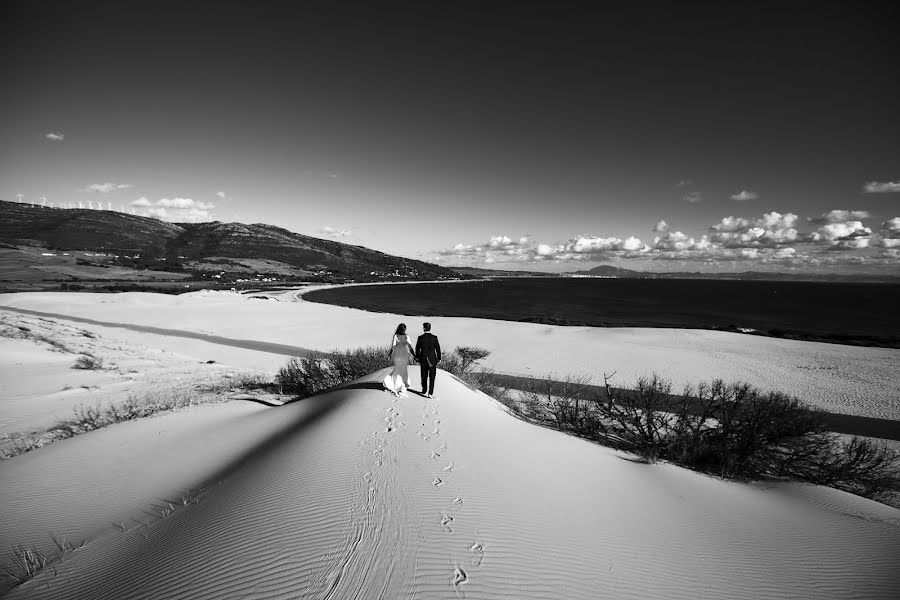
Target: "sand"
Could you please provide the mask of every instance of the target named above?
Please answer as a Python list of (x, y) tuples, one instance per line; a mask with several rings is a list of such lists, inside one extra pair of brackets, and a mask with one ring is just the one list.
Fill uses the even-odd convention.
[(253, 299), (236, 293), (207, 291), (176, 296), (142, 293), (104, 294), (28, 293), (0, 295), (0, 306), (18, 307), (58, 315), (70, 315), (105, 322), (155, 327), (320, 350), (371, 345), (388, 346), (397, 322), (406, 322), (414, 336), (419, 332), (422, 320), (430, 320), (444, 347), (468, 345), (484, 347), (492, 352), (484, 365), (502, 373), (539, 377), (549, 374), (582, 373), (601, 383), (603, 373), (615, 373), (612, 384), (628, 388), (638, 377), (657, 373), (673, 382), (676, 388), (717, 378), (729, 381), (745, 381), (766, 390), (784, 391), (831, 412), (900, 420), (900, 349), (874, 348), (761, 337), (727, 332), (679, 329), (566, 327), (465, 318), (381, 314), (302, 301), (295, 292), (271, 294), (272, 300)]
[[(164, 428), (158, 418), (75, 438), (0, 465), (9, 486), (38, 492), (41, 480), (73, 486), (70, 493), (36, 493), (24, 510), (33, 525), (55, 515), (55, 526), (87, 521), (80, 497), (95, 488), (108, 492), (98, 510), (128, 521), (125, 528), (101, 525), (68, 530), (69, 540), (84, 535), (88, 542), (61, 563), (11, 592), (10, 598), (549, 598), (665, 598), (896, 597), (900, 590), (894, 559), (900, 552), (900, 511), (844, 493), (794, 484), (749, 485), (722, 481), (665, 464), (643, 465), (611, 450), (514, 419), (481, 395), (440, 372), (433, 401), (415, 395), (399, 400), (377, 388), (380, 372), (342, 390), (283, 407), (258, 409), (239, 419), (191, 417), (207, 425), (206, 440), (173, 434), (162, 444), (151, 444), (149, 433)], [(175, 456), (195, 465), (172, 474), (182, 487), (191, 485), (183, 472), (208, 470), (195, 500), (170, 512), (132, 516), (128, 506), (151, 497), (148, 480), (166, 488), (165, 474), (138, 469), (152, 459), (171, 461)], [(124, 460), (105, 451), (119, 439), (140, 440)], [(244, 453), (225, 443), (203, 450), (214, 437), (233, 441)], [(84, 457), (72, 476), (72, 455)], [(112, 477), (111, 467), (124, 461), (126, 468)], [(247, 448), (248, 429), (260, 438)], [(31, 462), (14, 469), (20, 458)]]
[[(277, 407), (239, 401), (189, 408), (85, 434), (0, 462), (0, 539), (7, 550), (20, 543), (52, 555), (52, 535), (82, 546), (9, 593), (10, 598), (702, 598), (891, 598), (900, 596), (900, 510), (828, 488), (787, 482), (743, 483), (724, 481), (666, 464), (643, 465), (628, 455), (515, 419), (493, 400), (439, 371), (434, 400), (414, 394), (398, 399), (380, 389), (386, 369), (322, 396)], [(667, 355), (693, 375), (720, 365), (765, 364), (790, 374), (779, 361), (789, 358), (817, 365), (849, 353), (840, 370), (865, 363), (885, 370), (897, 361), (897, 351), (759, 338), (667, 335), (663, 332), (592, 331), (463, 319), (432, 319), (444, 345), (471, 344), (492, 348), (494, 366), (525, 373), (536, 364), (588, 368), (599, 352), (616, 367), (628, 368), (627, 360), (660, 361)], [(321, 349), (388, 342), (398, 317), (295, 301), (291, 294), (267, 302), (224, 293), (185, 296), (18, 294), (0, 297), (0, 303), (53, 313)], [(151, 383), (181, 365), (183, 382), (240, 369), (245, 361), (270, 372), (286, 360), (277, 354), (178, 338), (50, 319), (48, 331), (91, 331), (90, 348), (111, 347), (109, 359), (132, 364), (134, 378)], [(33, 340), (0, 340), (0, 365), (20, 357), (39, 405), (24, 421), (39, 423), (57, 383), (40, 382), (42, 370), (69, 377), (68, 362)], [(847, 409), (891, 414), (892, 373), (882, 370), (879, 402), (846, 402)], [(28, 385), (16, 384), (17, 400), (0, 414), (7, 421), (28, 407)], [(114, 373), (92, 373), (101, 389), (122, 384)], [(0, 310), (6, 321), (38, 318)], [(165, 361), (141, 365), (156, 349)], [(780, 360), (764, 357), (772, 348), (781, 350)], [(417, 369), (411, 369), (413, 389), (420, 389)], [(134, 353), (117, 356), (116, 342)], [(216, 365), (202, 360), (219, 351)], [(765, 346), (736, 344), (744, 338)], [(418, 318), (403, 317), (414, 329)]]

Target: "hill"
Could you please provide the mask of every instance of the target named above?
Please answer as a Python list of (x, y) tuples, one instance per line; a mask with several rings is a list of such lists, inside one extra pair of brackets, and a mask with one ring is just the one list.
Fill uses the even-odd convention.
[(281, 279), (314, 278), (341, 281), (350, 279), (361, 281), (401, 279), (414, 280), (459, 279), (460, 275), (448, 269), (429, 263), (388, 254), (367, 248), (295, 233), (273, 225), (213, 222), (197, 223), (170, 223), (151, 218), (103, 210), (50, 208), (0, 201), (0, 241), (9, 246), (14, 246), (95, 253), (102, 256), (79, 257), (78, 265), (94, 267), (125, 267), (133, 269), (188, 273), (200, 278), (218, 276), (224, 279), (269, 275)]

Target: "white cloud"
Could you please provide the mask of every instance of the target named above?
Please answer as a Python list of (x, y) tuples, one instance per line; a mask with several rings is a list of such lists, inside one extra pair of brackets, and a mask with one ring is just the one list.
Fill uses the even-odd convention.
[(871, 216), (868, 211), (858, 210), (833, 210), (818, 217), (812, 217), (807, 220), (811, 223), (818, 224), (837, 223), (863, 219)]
[(691, 186), (693, 182), (689, 179), (685, 179), (678, 182), (675, 186), (676, 189), (679, 189)]
[(164, 208), (184, 209), (197, 208), (203, 210), (214, 208), (214, 204), (201, 202), (196, 202), (192, 199), (188, 198), (174, 197), (176, 198), (163, 198), (156, 202), (156, 206)]
[(737, 248), (745, 247), (774, 246), (795, 243), (801, 238), (795, 226), (798, 220), (798, 215), (791, 213), (782, 214), (775, 211), (765, 214), (760, 217), (748, 218), (729, 216), (724, 218), (717, 224), (711, 227), (713, 241), (726, 247)]
[(861, 222), (857, 221), (839, 223), (831, 223), (821, 226), (813, 235), (814, 241), (823, 240), (831, 242), (871, 236), (871, 229), (863, 226)]
[(131, 184), (121, 184), (110, 182), (103, 182), (105, 183), (91, 184), (85, 187), (83, 191), (104, 193), (107, 193), (129, 189), (133, 187)]
[(900, 181), (896, 182), (881, 182), (872, 181), (864, 183), (864, 193), (893, 193), (900, 192)]
[(65, 139), (65, 135), (61, 133), (50, 132), (50, 133), (45, 134), (45, 138), (52, 141), (62, 141)]
[(192, 199), (179, 197), (171, 198), (162, 198), (153, 203), (144, 196), (130, 203), (132, 207), (139, 209), (138, 214), (171, 222), (202, 222), (212, 220), (211, 210), (216, 206), (212, 203), (196, 202)]
[(737, 201), (745, 201), (754, 200), (759, 198), (758, 194), (754, 192), (746, 190), (743, 190), (738, 193), (730, 196), (731, 199)]
[(795, 248), (787, 247), (785, 248), (781, 248), (775, 251), (772, 256), (778, 259), (782, 259), (793, 258), (796, 254)]
[(226, 193), (223, 191), (217, 191), (215, 195), (221, 199), (226, 199), (227, 197)]
[(683, 200), (684, 200), (692, 204), (694, 204), (702, 202), (702, 195), (698, 192), (691, 192), (683, 196)]
[(756, 248), (742, 248), (739, 252), (740, 258), (750, 259), (754, 259), (758, 258), (759, 254), (759, 250)]
[(900, 234), (900, 217), (895, 217), (891, 219), (882, 223), (882, 230), (885, 232), (890, 232), (896, 234)]
[(885, 248), (900, 248), (900, 238), (881, 238), (877, 241), (879, 245)]
[(352, 230), (342, 229), (338, 229), (331, 226), (324, 226), (318, 230), (318, 234), (336, 238), (343, 237), (347, 237), (352, 235)]
[(666, 233), (669, 229), (669, 224), (664, 220), (660, 220), (654, 227), (652, 231), (658, 233)]
[(680, 231), (667, 232), (665, 235), (654, 238), (654, 249), (665, 251), (700, 251), (709, 249), (711, 244), (707, 236), (703, 236), (698, 240), (685, 234)]

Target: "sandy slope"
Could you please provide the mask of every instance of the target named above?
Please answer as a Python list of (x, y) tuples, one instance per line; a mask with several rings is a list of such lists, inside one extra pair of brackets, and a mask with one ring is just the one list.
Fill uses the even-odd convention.
[[(179, 467), (179, 485), (203, 489), (195, 501), (126, 531), (95, 526), (85, 546), (11, 593), (9, 598), (605, 598), (781, 598), (898, 597), (900, 590), (895, 558), (900, 555), (900, 511), (834, 490), (793, 484), (748, 485), (722, 481), (667, 465), (640, 465), (611, 450), (516, 420), (487, 398), (439, 372), (436, 400), (416, 396), (397, 400), (377, 388), (382, 372), (340, 390), (283, 407), (258, 409), (238, 419), (222, 417), (205, 434), (217, 444), (174, 435), (162, 446), (153, 443), (154, 419), (136, 423), (127, 435), (113, 427), (105, 435), (128, 440), (135, 460), (111, 475), (120, 458), (102, 450), (114, 444), (94, 433), (0, 463), (0, 475), (19, 501), (4, 500), (3, 539), (18, 522), (56, 515), (55, 527), (86, 521), (80, 495), (95, 496), (117, 515), (139, 509), (140, 495), (122, 492), (150, 480), (165, 488), (166, 477), (144, 474), (140, 457), (171, 462), (176, 455), (193, 467)], [(78, 483), (72, 494), (42, 494), (38, 480), (71, 485)], [(69, 472), (77, 460), (77, 478)]]
[(717, 378), (746, 381), (762, 388), (786, 391), (832, 412), (900, 420), (900, 349), (871, 348), (770, 338), (722, 332), (676, 329), (562, 327), (467, 318), (447, 318), (380, 314), (301, 301), (293, 303), (296, 294), (284, 293), (277, 300), (258, 300), (226, 292), (202, 292), (176, 296), (141, 293), (114, 294), (23, 293), (0, 295), (0, 305), (85, 317), (110, 322), (153, 326), (325, 350), (363, 345), (387, 345), (398, 321), (405, 321), (416, 334), (422, 320), (430, 319), (444, 346), (477, 345), (492, 351), (485, 365), (500, 372), (536, 376), (579, 372), (597, 376), (615, 371), (614, 385), (626, 386), (640, 376), (656, 372), (673, 381), (677, 387)]
[[(230, 376), (249, 371), (273, 372), (284, 362), (284, 356), (199, 341), (68, 322), (64, 320), (24, 315), (0, 309), (0, 435), (26, 432), (49, 426), (62, 418), (71, 418), (75, 407), (82, 405), (104, 405), (129, 398), (172, 393), (194, 393), (197, 389), (226, 385)], [(72, 368), (77, 359), (86, 353), (103, 360), (103, 368), (99, 370), (83, 370)]]

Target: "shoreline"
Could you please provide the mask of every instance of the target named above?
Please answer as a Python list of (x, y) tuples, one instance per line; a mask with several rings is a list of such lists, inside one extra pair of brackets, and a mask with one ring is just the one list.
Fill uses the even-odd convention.
[[(453, 283), (474, 285), (488, 283), (517, 281), (521, 278), (498, 278), (489, 280), (466, 280), (439, 282), (405, 282), (338, 284), (311, 286), (297, 292), (294, 296), (305, 301), (384, 314), (426, 314), (437, 317), (461, 317), (485, 319), (513, 323), (531, 323), (567, 327), (676, 329), (726, 332), (771, 338), (873, 348), (900, 348), (900, 335), (881, 336), (864, 333), (813, 332), (808, 330), (790, 329), (779, 325), (769, 326), (745, 327), (731, 321), (726, 325), (706, 323), (682, 314), (673, 314), (674, 321), (663, 318), (628, 318), (614, 315), (601, 318), (579, 318), (572, 316), (551, 316), (536, 314), (523, 314), (517, 318), (515, 308), (506, 308), (506, 315), (498, 314), (498, 309), (466, 303), (464, 298), (456, 304), (464, 307), (443, 310), (437, 306), (440, 302), (432, 298), (417, 302), (396, 298), (362, 299), (358, 296), (335, 298), (334, 291), (366, 287), (380, 287), (385, 289), (397, 285), (427, 285)], [(547, 309), (536, 305), (534, 312)], [(722, 320), (732, 321), (737, 319), (719, 317)], [(761, 282), (752, 281), (747, 283), (756, 284)]]

